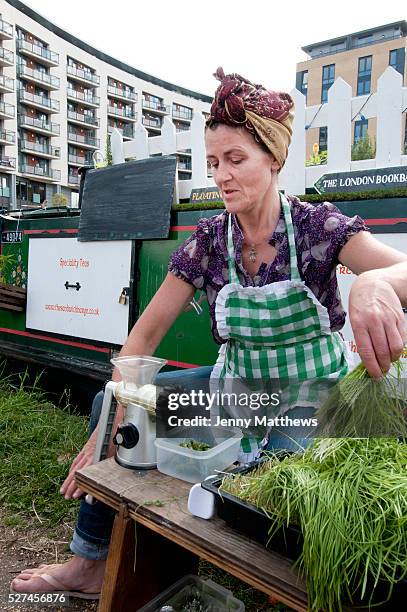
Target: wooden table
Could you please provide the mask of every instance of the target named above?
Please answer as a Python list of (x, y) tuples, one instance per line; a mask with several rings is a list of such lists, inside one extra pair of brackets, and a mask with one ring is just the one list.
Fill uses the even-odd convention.
[(134, 471), (120, 467), (112, 458), (76, 472), (76, 481), (81, 488), (117, 511), (113, 529), (106, 571), (99, 608), (99, 612), (135, 611), (171, 584), (186, 574), (197, 573), (199, 558), (204, 559), (264, 593), (274, 596), (295, 610), (307, 611), (307, 596), (305, 584), (298, 576), (288, 559), (263, 547), (228, 527), (223, 521), (217, 518), (206, 520), (194, 517), (187, 511), (187, 500), (191, 485), (187, 483), (162, 474), (156, 470)]

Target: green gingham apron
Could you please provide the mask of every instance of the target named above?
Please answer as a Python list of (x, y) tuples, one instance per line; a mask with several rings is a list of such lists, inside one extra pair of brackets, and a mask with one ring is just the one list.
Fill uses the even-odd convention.
[[(262, 286), (241, 286), (236, 270), (232, 233), (231, 214), (228, 223), (228, 255), (229, 283), (222, 288), (216, 299), (215, 314), (219, 336), (228, 341), (221, 348), (210, 379), (220, 385), (228, 379), (262, 379), (266, 381), (272, 379), (298, 381), (298, 384), (290, 384), (280, 400), (286, 411), (295, 406), (315, 406), (321, 391), (317, 385), (326, 380), (335, 381), (346, 374), (348, 370), (344, 344), (339, 334), (331, 332), (328, 312), (302, 280), (298, 268), (293, 225), (291, 217), (290, 205), (284, 195), (280, 195), (288, 239), (290, 258), (290, 280), (279, 281)], [(251, 461), (257, 453), (261, 439), (243, 438), (240, 461)]]

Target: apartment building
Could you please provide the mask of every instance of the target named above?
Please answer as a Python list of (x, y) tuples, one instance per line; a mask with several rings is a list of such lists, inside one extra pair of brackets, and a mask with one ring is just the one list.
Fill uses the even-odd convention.
[[(120, 130), (125, 140), (133, 138), (136, 121), (141, 121), (150, 136), (160, 135), (164, 116), (171, 116), (178, 131), (188, 130), (195, 110), (208, 114), (212, 98), (170, 83), (140, 71), (113, 58), (71, 35), (46, 19), (18, 0), (0, 0), (0, 207), (13, 209), (26, 206), (51, 204), (54, 193), (63, 193), (69, 202), (74, 199), (79, 187), (78, 167), (92, 163), (94, 153), (98, 151), (105, 155), (107, 137), (115, 127)], [(190, 179), (192, 171), (190, 150), (178, 151), (178, 179)]]
[[(352, 96), (369, 96), (376, 92), (378, 79), (389, 65), (398, 71), (403, 77), (403, 85), (406, 81), (407, 21), (397, 22), (323, 41), (304, 46), (302, 49), (310, 58), (297, 64), (296, 81), (296, 88), (306, 96), (307, 106), (323, 105), (327, 101), (329, 88), (338, 77), (342, 77), (352, 88)], [(362, 111), (352, 119), (352, 143), (356, 142), (367, 133), (374, 139), (376, 134), (376, 118), (365, 119)], [(327, 147), (327, 127), (314, 128), (311, 122), (306, 135), (306, 154), (307, 160), (312, 154), (315, 143), (319, 146), (319, 151), (325, 151)], [(403, 131), (401, 135), (401, 146), (407, 147), (406, 117), (404, 113), (403, 122)]]

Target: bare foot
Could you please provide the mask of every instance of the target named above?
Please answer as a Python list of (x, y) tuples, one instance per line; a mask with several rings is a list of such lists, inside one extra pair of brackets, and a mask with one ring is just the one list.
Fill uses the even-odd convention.
[(11, 583), (11, 587), (15, 592), (35, 593), (54, 592), (58, 589), (45, 579), (41, 578), (41, 574), (46, 574), (59, 583), (64, 586), (64, 590), (81, 592), (86, 593), (99, 593), (101, 589), (106, 562), (105, 560), (89, 560), (79, 556), (74, 555), (70, 560), (63, 564), (42, 565), (37, 568), (23, 570)]

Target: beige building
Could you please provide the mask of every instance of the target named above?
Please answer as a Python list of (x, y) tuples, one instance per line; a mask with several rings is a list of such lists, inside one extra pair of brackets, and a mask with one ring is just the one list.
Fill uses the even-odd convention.
[[(327, 101), (327, 91), (339, 76), (351, 86), (353, 96), (369, 96), (376, 92), (377, 81), (389, 64), (403, 75), (403, 84), (406, 85), (406, 73), (407, 21), (400, 21), (371, 29), (345, 35), (341, 37), (308, 45), (301, 48), (311, 58), (297, 64), (296, 88), (305, 95), (307, 106), (321, 105)], [(374, 139), (376, 135), (376, 118), (366, 119), (363, 115), (363, 106), (357, 116), (352, 118), (352, 143), (356, 142), (367, 133)], [(327, 150), (327, 127), (314, 128), (311, 123), (307, 130), (306, 145), (306, 156), (308, 160), (313, 153), (314, 146), (318, 145), (320, 151)], [(407, 149), (406, 118), (404, 113), (400, 147)]]
[[(64, 193), (69, 203), (79, 187), (78, 167), (92, 163), (94, 151), (105, 153), (107, 135), (116, 127), (121, 131), (124, 139), (132, 139), (136, 122), (141, 120), (151, 136), (160, 135), (163, 117), (170, 115), (178, 131), (189, 130), (194, 111), (209, 112), (211, 101), (210, 97), (164, 81), (121, 62), (94, 48), (63, 30), (18, 0), (0, 0), (0, 208), (19, 208), (23, 206), (50, 204), (55, 193)], [(178, 151), (178, 179), (191, 180), (191, 154), (189, 150)]]

